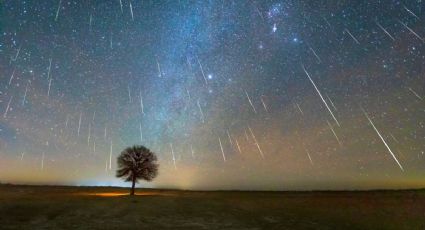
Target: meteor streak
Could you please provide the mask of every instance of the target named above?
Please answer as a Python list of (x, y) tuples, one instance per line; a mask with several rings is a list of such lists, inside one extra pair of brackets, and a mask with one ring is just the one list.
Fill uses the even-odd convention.
[(385, 34), (389, 36), (394, 42), (395, 40), (395, 39), (382, 25), (377, 21), (375, 21), (376, 25), (382, 30), (383, 30)]
[(257, 112), (248, 94), (246, 90), (245, 89), (245, 93), (248, 100), (254, 112), (254, 113), (258, 113)]
[(421, 100), (423, 100), (423, 98), (411, 88), (409, 86), (408, 90), (409, 88), (409, 92), (410, 90), (415, 96)]
[(201, 72), (206, 86), (207, 85), (208, 85), (207, 79), (206, 79), (202, 65), (198, 57), (197, 56), (197, 61), (199, 65)]
[(261, 149), (255, 136), (251, 128), (249, 127), (251, 126), (248, 126), (249, 132), (250, 130), (251, 135), (254, 140), (255, 144), (257, 147), (262, 158), (264, 159), (264, 155)]
[(59, 2), (58, 7), (56, 12), (55, 21), (57, 21), (59, 14), (61, 3), (62, 0), (59, 0)]
[(13, 96), (11, 96), (8, 103), (5, 111), (3, 115), (4, 118), (8, 117), (7, 116), (7, 114), (9, 110), (11, 102), (13, 98)]
[(176, 166), (176, 161), (175, 157), (172, 143), (170, 143), (171, 152), (174, 166), (175, 169), (177, 169)]
[(113, 144), (111, 139), (110, 143), (110, 147), (109, 162), (109, 170), (113, 169), (112, 168), (112, 158)]
[(332, 126), (327, 119), (326, 121), (329, 127), (336, 139), (339, 145), (342, 146), (342, 144), (339, 139), (334, 130)]
[(223, 148), (222, 143), (220, 137), (218, 138), (220, 147), (224, 162), (226, 161), (226, 160)]
[(353, 34), (351, 34), (351, 32), (347, 29), (345, 29), (345, 30), (354, 41), (358, 44), (360, 44), (360, 42), (355, 38)]
[(302, 67), (307, 76), (317, 92), (320, 97), (322, 101), (325, 105), (328, 110), (333, 118), (337, 124), (339, 127), (340, 125), (338, 121), (331, 110), (326, 102), (323, 97), (321, 93), (314, 82), (305, 68), (303, 64)]
[(205, 122), (204, 117), (204, 115), (201, 107), (199, 102), (199, 98), (197, 101), (197, 105), (199, 109), (201, 116), (201, 120), (203, 124)]
[(133, 8), (131, 3), (131, 1), (129, 5), (130, 7), (130, 11), (132, 19), (134, 22)]
[(361, 107), (361, 109), (371, 125), (372, 125), (373, 128), (382, 141), (385, 146), (391, 155), (398, 165), (403, 172), (404, 170), (402, 166), (399, 162), (398, 160), (388, 145), (384, 139), (381, 134), (375, 126), (371, 119), (369, 117), (365, 110)]
[(400, 20), (398, 20), (400, 24), (401, 24), (407, 29), (415, 36), (423, 42), (424, 42), (423, 38), (420, 36), (414, 31), (404, 23)]
[(260, 98), (261, 101), (264, 108), (267, 113), (269, 112), (267, 107), (263, 99), (263, 94)]

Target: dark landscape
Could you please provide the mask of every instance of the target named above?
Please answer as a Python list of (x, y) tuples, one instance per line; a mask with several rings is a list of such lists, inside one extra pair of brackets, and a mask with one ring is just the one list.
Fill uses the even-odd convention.
[(381, 191), (335, 192), (264, 192), (218, 191), (212, 192), (138, 189), (134, 197), (128, 196), (128, 188), (102, 187), (80, 187), (24, 186), (5, 185), (0, 187), (0, 217), (1, 229), (191, 229), (351, 229), (425, 229), (425, 190)]

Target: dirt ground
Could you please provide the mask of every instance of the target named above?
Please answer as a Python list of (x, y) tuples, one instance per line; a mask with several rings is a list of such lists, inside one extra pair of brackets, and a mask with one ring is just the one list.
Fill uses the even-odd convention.
[(127, 189), (99, 187), (64, 187), (42, 186), (23, 186), (1, 185), (0, 190), (0, 229), (162, 229), (280, 229), (425, 229), (425, 190), (352, 192), (198, 192), (163, 190), (138, 190), (137, 196), (129, 197)]

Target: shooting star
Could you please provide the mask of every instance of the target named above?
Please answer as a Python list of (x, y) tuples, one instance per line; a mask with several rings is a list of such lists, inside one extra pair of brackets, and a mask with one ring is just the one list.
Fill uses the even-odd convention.
[(360, 42), (352, 35), (354, 34), (350, 34), (352, 33), (347, 29), (343, 30), (348, 33), (351, 38), (358, 44), (360, 45)]
[(21, 47), (21, 45), (18, 49), (16, 54), (14, 58), (12, 58), (14, 62), (18, 59), (20, 53)]
[(258, 113), (257, 112), (248, 94), (246, 90), (245, 89), (245, 93), (248, 100), (254, 112), (254, 113)]
[(255, 144), (257, 147), (262, 158), (264, 159), (264, 155), (262, 150), (261, 149), (255, 136), (251, 128), (249, 127), (251, 126), (248, 126), (249, 132), (250, 130), (251, 135), (254, 140)]
[(404, 9), (416, 18), (419, 19), (419, 18), (414, 12), (409, 9), (404, 5), (403, 4)]
[(131, 94), (130, 87), (129, 84), (127, 88), (128, 92), (129, 103), (132, 103), (132, 99)]
[(112, 168), (112, 158), (113, 146), (112, 139), (110, 142), (110, 147), (109, 162), (109, 170), (113, 169)]
[(235, 139), (235, 141), (237, 148), (240, 154), (241, 152), (242, 154), (240, 146), (237, 139)]
[(194, 158), (194, 150), (192, 144), (190, 146), (192, 158)]
[(328, 110), (333, 118), (337, 124), (339, 127), (340, 125), (338, 121), (332, 111), (329, 107), (325, 100), (324, 99), (321, 93), (314, 82), (305, 68), (303, 64), (302, 67), (307, 76), (317, 92), (320, 97), (322, 101), (325, 105)]
[(158, 58), (156, 58), (157, 67), (158, 71), (158, 77), (162, 77), (162, 74), (160, 64), (158, 60)]
[(113, 49), (113, 34), (111, 30), (110, 37), (110, 49)]
[(342, 144), (339, 139), (331, 124), (330, 124), (328, 120), (326, 120), (327, 123), (329, 127), (336, 139), (339, 145), (342, 147)]
[(261, 95), (260, 98), (261, 101), (264, 108), (267, 113), (269, 112), (268, 109), (268, 108), (265, 103), (263, 99), (263, 96), (265, 95)]
[(49, 97), (50, 96), (50, 92), (52, 80), (52, 78), (50, 78), (48, 86), (47, 96)]
[(387, 35), (394, 41), (395, 41), (395, 39), (382, 25), (377, 21), (375, 21), (376, 25), (382, 30), (383, 30), (383, 32)]
[(58, 18), (61, 5), (61, 1), (63, 0), (59, 0), (59, 2), (58, 7), (56, 13), (55, 20), (56, 22)]
[(305, 115), (304, 114), (300, 107), (298, 103), (295, 103), (296, 106), (301, 114), (301, 115)]
[(141, 111), (142, 115), (145, 115), (144, 111), (144, 107), (142, 94), (141, 90), (139, 94), (140, 94), (140, 103)]
[(320, 58), (315, 51), (310, 45), (308, 45), (311, 52), (312, 52), (316, 59), (317, 59), (318, 63), (321, 63), (321, 59)]
[(421, 100), (423, 100), (423, 99), (419, 94), (415, 92), (412, 88), (408, 87), (409, 91), (411, 91), (415, 96)]
[(249, 138), (247, 132), (245, 127), (244, 132), (246, 140), (247, 141), (249, 141)]
[(398, 20), (400, 24), (401, 24), (407, 29), (415, 36), (423, 42), (424, 42), (423, 38), (417, 34), (414, 30), (407, 26), (408, 25), (404, 23), (400, 20)]
[(176, 165), (176, 161), (174, 152), (172, 143), (170, 143), (171, 152), (172, 156), (173, 164), (174, 164), (174, 168), (177, 169)]
[(403, 167), (402, 166), (399, 162), (398, 160), (388, 145), (384, 139), (381, 134), (375, 126), (371, 119), (369, 117), (365, 110), (361, 107), (360, 107), (364, 114), (375, 131), (380, 138), (387, 149), (402, 171), (404, 171)]
[(122, 14), (123, 12), (123, 7), (122, 0), (119, 0), (120, 7)]
[(222, 154), (224, 162), (226, 162), (225, 154), (223, 148), (222, 143), (220, 137), (218, 138), (220, 147)]
[(228, 130), (226, 130), (226, 132), (230, 143), (233, 147), (233, 142), (230, 134)]
[(81, 124), (82, 114), (80, 111), (78, 126), (77, 132), (77, 136), (79, 136), (80, 132)]
[(88, 147), (90, 145), (91, 133), (91, 123), (89, 123), (88, 130), (88, 136), (87, 141)]
[(199, 98), (197, 101), (197, 105), (199, 109), (201, 116), (201, 120), (203, 124), (205, 122), (204, 117), (204, 115), (202, 109), (200, 105)]
[(48, 71), (47, 80), (49, 80), (50, 79), (51, 69), (52, 62), (52, 58), (49, 58), (49, 62)]
[(198, 57), (197, 56), (197, 61), (199, 65), (201, 72), (206, 86), (207, 84), (208, 86), (207, 80), (205, 76), (203, 68), (201, 63)]
[(28, 80), (26, 87), (22, 102), (22, 106), (24, 106), (25, 105), (28, 88), (29, 82)]
[(306, 152), (310, 162), (313, 167), (313, 162), (309, 152), (306, 148), (304, 148)]
[(15, 69), (14, 69), (9, 80), (9, 84), (10, 86), (14, 77), (15, 71)]
[(8, 110), (9, 112), (11, 102), (13, 98), (13, 96), (11, 96), (9, 100), (5, 111), (3, 115), (4, 119), (5, 118), (7, 117)]
[(45, 169), (44, 168), (44, 162), (45, 154), (46, 153), (42, 152), (41, 165), (41, 170)]
[(330, 102), (332, 106), (335, 110), (336, 111), (338, 111), (336, 107), (331, 99), (328, 95), (327, 93), (326, 96)]
[(134, 22), (133, 8), (131, 3), (131, 1), (129, 5), (130, 7), (130, 11), (132, 19)]

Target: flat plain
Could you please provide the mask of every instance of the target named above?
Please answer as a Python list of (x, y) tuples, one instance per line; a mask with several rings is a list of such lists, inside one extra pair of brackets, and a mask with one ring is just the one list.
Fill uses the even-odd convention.
[(138, 189), (135, 197), (128, 196), (128, 189), (111, 187), (22, 186), (10, 185), (0, 185), (0, 229), (165, 229), (244, 229), (248, 230), (261, 229), (425, 229), (425, 190), (325, 192), (262, 192), (228, 191), (193, 191)]

